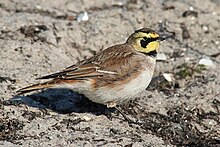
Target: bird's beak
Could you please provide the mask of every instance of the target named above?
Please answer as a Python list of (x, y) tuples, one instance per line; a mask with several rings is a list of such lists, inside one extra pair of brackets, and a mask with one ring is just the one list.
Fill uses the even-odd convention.
[(163, 36), (159, 36), (157, 40), (158, 41), (164, 41), (166, 38)]

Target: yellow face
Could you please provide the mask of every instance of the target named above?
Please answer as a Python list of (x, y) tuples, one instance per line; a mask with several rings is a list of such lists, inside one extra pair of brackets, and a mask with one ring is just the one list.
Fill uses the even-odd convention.
[(127, 43), (129, 43), (138, 51), (143, 53), (147, 53), (146, 54), (151, 52), (156, 51), (157, 53), (159, 45), (158, 39), (161, 37), (156, 33), (156, 32), (152, 30), (147, 28), (144, 28), (136, 31), (128, 38)]

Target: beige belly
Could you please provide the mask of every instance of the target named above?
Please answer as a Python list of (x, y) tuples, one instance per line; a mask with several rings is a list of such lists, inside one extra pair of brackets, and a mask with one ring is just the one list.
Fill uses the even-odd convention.
[(87, 92), (83, 94), (90, 99), (92, 101), (97, 103), (106, 104), (107, 102), (111, 102), (114, 101), (118, 103), (120, 103), (127, 100), (134, 99), (138, 93), (139, 93), (146, 89), (149, 84), (151, 80), (153, 75), (153, 71), (149, 71), (147, 69), (134, 79), (122, 85), (118, 85), (114, 87), (110, 87), (104, 86), (106, 87), (101, 87), (97, 89), (93, 92)]

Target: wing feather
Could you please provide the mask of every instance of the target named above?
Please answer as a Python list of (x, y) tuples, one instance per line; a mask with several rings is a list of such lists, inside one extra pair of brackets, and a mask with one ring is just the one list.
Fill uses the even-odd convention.
[[(121, 45), (120, 47), (116, 46), (109, 48), (105, 50), (100, 54), (98, 54), (86, 60), (84, 60), (77, 64), (70, 66), (63, 70), (63, 71), (48, 75), (38, 78), (39, 79), (59, 79), (68, 80), (73, 79), (71, 80), (78, 79), (84, 79), (88, 78), (101, 76), (106, 75), (121, 75), (117, 72), (122, 72), (122, 70), (120, 70), (124, 67), (119, 65), (121, 64), (124, 65), (130, 57), (134, 55), (134, 52), (126, 46)], [(126, 67), (129, 68), (131, 67)]]

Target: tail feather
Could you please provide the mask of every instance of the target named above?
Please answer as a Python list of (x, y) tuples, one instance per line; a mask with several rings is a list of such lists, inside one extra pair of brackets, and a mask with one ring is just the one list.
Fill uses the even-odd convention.
[(47, 82), (36, 84), (26, 87), (23, 88), (18, 90), (17, 92), (18, 94), (22, 94), (38, 90), (42, 89), (47, 88), (53, 87), (56, 82), (57, 84), (57, 81), (52, 80)]

